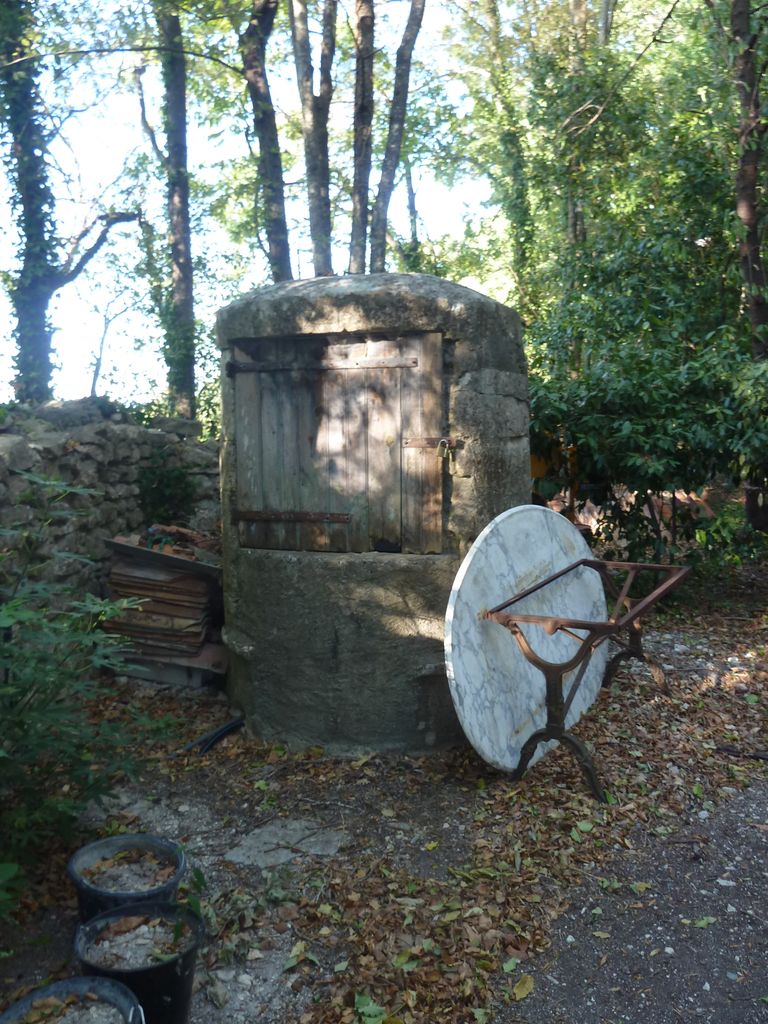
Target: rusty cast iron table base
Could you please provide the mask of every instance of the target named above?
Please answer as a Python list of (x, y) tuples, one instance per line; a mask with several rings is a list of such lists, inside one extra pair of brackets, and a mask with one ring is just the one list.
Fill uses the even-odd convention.
[[(606, 803), (605, 791), (599, 781), (593, 760), (585, 744), (565, 728), (567, 714), (586, 671), (593, 651), (607, 640), (615, 640), (623, 649), (611, 659), (606, 669), (604, 685), (609, 682), (618, 660), (631, 657), (647, 660), (642, 648), (641, 617), (688, 575), (690, 567), (631, 562), (608, 561), (586, 558), (576, 562), (542, 580), (494, 608), (481, 613), (482, 618), (494, 621), (510, 631), (526, 659), (541, 671), (545, 679), (547, 720), (545, 727), (534, 732), (523, 744), (518, 764), (511, 777), (521, 779), (539, 743), (554, 740), (571, 748), (596, 799)], [(612, 612), (606, 621), (591, 621), (565, 617), (524, 614), (506, 611), (513, 605), (583, 566), (600, 573), (606, 591), (615, 599)], [(522, 623), (541, 627), (550, 635), (560, 632), (574, 639), (578, 646), (572, 658), (560, 663), (546, 661), (537, 654), (520, 628)], [(663, 577), (650, 593), (638, 600), (629, 594), (638, 575), (645, 572), (653, 572)], [(579, 669), (566, 696), (563, 691), (564, 676), (575, 669)], [(664, 682), (663, 672), (654, 666), (652, 672), (657, 682)], [(620, 588), (613, 573), (627, 573)], [(625, 629), (628, 635), (625, 642), (620, 637)]]

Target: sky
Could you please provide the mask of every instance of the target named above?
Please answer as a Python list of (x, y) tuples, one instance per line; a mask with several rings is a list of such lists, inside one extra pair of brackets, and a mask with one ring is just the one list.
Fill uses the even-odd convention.
[[(114, 278), (100, 252), (85, 275), (59, 291), (50, 306), (56, 369), (53, 380), (54, 396), (59, 399), (79, 398), (90, 393), (95, 356), (104, 338), (104, 356), (97, 391), (122, 401), (146, 401), (160, 394), (165, 370), (157, 347), (158, 328), (140, 312), (126, 308), (131, 303), (121, 289), (127, 282)], [(133, 90), (115, 88), (121, 74), (130, 73), (130, 62), (124, 56), (99, 58), (103, 99), (96, 101), (91, 88), (73, 84), (69, 102), (81, 111), (67, 121), (63, 135), (50, 147), (57, 198), (57, 221), (62, 238), (76, 233), (89, 218), (94, 196), (110, 193), (127, 159), (151, 151), (140, 126), (138, 101)], [(485, 184), (475, 181), (450, 191), (433, 179), (428, 171), (414, 173), (421, 229), (425, 237), (463, 234), (465, 217), (477, 216), (487, 192)], [(13, 313), (7, 293), (0, 292), (0, 323), (4, 324), (0, 359), (0, 401), (12, 400)], [(0, 270), (13, 267), (15, 235), (7, 180), (0, 174)], [(204, 247), (216, 279), (223, 281), (228, 277), (227, 257), (233, 252), (233, 242), (213, 226), (204, 239), (197, 237), (192, 244)], [(212, 327), (217, 309), (232, 297), (227, 287), (196, 283), (196, 315), (207, 331)], [(194, 155), (211, 151), (206, 127), (190, 123), (190, 170), (195, 173)], [(390, 205), (390, 217), (398, 233), (408, 234), (405, 189), (401, 188)], [(298, 276), (311, 276), (306, 240), (294, 246), (294, 269)], [(419, 47), (432, 47), (441, 27), (429, 18), (429, 4)], [(143, 78), (150, 112), (157, 111), (157, 83), (149, 69)], [(295, 80), (290, 78), (275, 87), (278, 105), (282, 89), (288, 103), (296, 94)], [(254, 265), (254, 273), (244, 288), (269, 283)], [(289, 215), (301, 221), (306, 212), (296, 203)], [(345, 266), (347, 252), (340, 250), (335, 262), (338, 268)], [(118, 229), (128, 245), (134, 226)], [(162, 188), (155, 200), (163, 205)], [(215, 373), (215, 366), (209, 360), (209, 372)]]

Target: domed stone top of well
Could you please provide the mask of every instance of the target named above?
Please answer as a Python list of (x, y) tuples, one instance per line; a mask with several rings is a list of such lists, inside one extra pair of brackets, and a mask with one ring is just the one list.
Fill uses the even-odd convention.
[(394, 274), (382, 273), (293, 281), (257, 289), (245, 294), (220, 311), (217, 320), (219, 343), (225, 348), (233, 338), (368, 332), (439, 332), (444, 338), (464, 341), (473, 353), (475, 366), (494, 367), (524, 374), (526, 370), (520, 339), (520, 322), (516, 311), (469, 288), (430, 275), (398, 273)]

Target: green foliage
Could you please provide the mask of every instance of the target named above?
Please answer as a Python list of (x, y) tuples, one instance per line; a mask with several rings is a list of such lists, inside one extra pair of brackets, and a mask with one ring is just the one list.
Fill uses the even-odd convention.
[(768, 535), (755, 530), (745, 521), (743, 507), (738, 503), (726, 503), (717, 513), (713, 519), (702, 521), (695, 530), (696, 547), (694, 554), (699, 560), (712, 563), (716, 567), (722, 563), (738, 565), (748, 562), (768, 560)]
[(371, 997), (364, 993), (355, 993), (354, 1002), (354, 1007), (357, 1015), (355, 1020), (360, 1024), (385, 1024), (389, 1015), (387, 1010), (375, 1002)]
[(19, 865), (14, 863), (0, 863), (0, 921), (7, 917), (13, 909), (15, 905), (18, 893), (19, 873)]
[(734, 399), (740, 414), (740, 429), (734, 446), (735, 468), (741, 478), (757, 481), (768, 477), (768, 442), (766, 438), (768, 418), (768, 361), (743, 361), (733, 368), (733, 389)]
[(216, 377), (204, 382), (198, 390), (196, 408), (196, 419), (202, 426), (201, 440), (216, 439), (220, 436), (221, 428), (221, 399), (220, 380)]
[[(88, 702), (105, 697), (104, 671), (124, 668), (119, 641), (103, 628), (127, 602), (104, 602), (92, 596), (76, 597), (62, 585), (45, 581), (47, 531), (45, 525), (32, 531), (21, 528), (3, 531), (6, 545), (0, 553), (0, 839), (0, 859), (11, 864), (25, 862), (55, 836), (68, 835), (85, 803), (107, 793), (116, 774), (127, 767), (122, 749), (126, 738), (120, 726), (90, 720)], [(63, 484), (30, 478), (30, 488), (37, 492), (39, 504), (50, 522), (57, 515), (57, 502), (70, 493)], [(13, 895), (15, 875), (7, 871), (1, 880), (7, 908)]]
[(152, 428), (156, 418), (169, 416), (170, 412), (167, 400), (164, 397), (150, 401), (138, 403), (129, 403), (124, 407), (127, 414), (138, 424), (147, 428)]
[[(468, 229), (463, 241), (442, 247), (447, 273), (492, 283), (507, 268), (498, 297), (516, 306), (524, 317), (530, 372), (532, 450), (555, 464), (548, 480), (538, 482), (545, 497), (574, 482), (605, 511), (604, 537), (639, 557), (668, 557), (673, 540), (655, 515), (652, 495), (699, 488), (717, 476), (758, 481), (768, 477), (768, 364), (752, 363), (736, 249), (740, 236), (734, 213), (735, 125), (739, 122), (724, 39), (709, 18), (680, 11), (672, 23), (665, 20), (669, 7), (651, 0), (625, 3), (609, 37), (598, 43), (597, 6), (585, 8), (583, 32), (564, 5), (549, 4), (507, 19), (505, 6), (491, 2), (469, 6), (456, 43), (466, 69), (465, 86), (474, 103), (471, 121), (462, 131), (465, 163), (491, 179), (495, 209)], [(680, 515), (675, 540), (693, 540), (697, 523)], [(666, 47), (648, 46), (663, 22)]]
[(108, 791), (110, 771), (116, 769), (118, 730), (107, 724), (92, 725), (88, 720), (86, 702), (98, 696), (102, 688), (95, 676), (104, 669), (116, 669), (121, 665), (113, 638), (98, 628), (117, 611), (115, 606), (90, 597), (83, 601), (68, 600), (55, 612), (50, 606), (51, 599), (65, 600), (65, 595), (51, 584), (27, 582), (18, 587), (14, 596), (5, 601), (0, 612), (0, 674), (0, 761), (2, 765), (0, 828), (3, 838), (3, 856), (13, 855), (71, 827), (80, 808), (88, 801)]
[(147, 524), (159, 523), (179, 525), (188, 522), (195, 496), (195, 485), (186, 466), (169, 463), (169, 452), (165, 449), (154, 449), (151, 454), (148, 461), (140, 470), (138, 480), (140, 506)]
[(192, 911), (200, 917), (204, 916), (203, 897), (208, 888), (208, 884), (204, 874), (199, 867), (193, 867), (188, 879), (181, 883), (177, 899), (180, 904), (188, 906)]
[(197, 349), (197, 368), (196, 379), (198, 383), (195, 410), (195, 418), (201, 427), (200, 440), (218, 439), (221, 433), (221, 384), (220, 380), (221, 352), (215, 340), (215, 334), (212, 328), (207, 332), (200, 331)]
[[(551, 461), (552, 450), (575, 451), (575, 473), (564, 462), (550, 481), (559, 488), (568, 486), (572, 477), (580, 483), (582, 497), (588, 497), (604, 509), (607, 536), (617, 530), (628, 540), (630, 553), (641, 558), (651, 550), (656, 557), (666, 557), (669, 542), (652, 516), (648, 514), (644, 495), (701, 488), (718, 474), (738, 478), (741, 462), (748, 454), (768, 445), (768, 426), (764, 417), (753, 417), (743, 404), (739, 390), (745, 377), (752, 377), (750, 358), (721, 335), (700, 351), (691, 346), (674, 347), (652, 343), (620, 344), (595, 356), (577, 374), (549, 360), (546, 349), (534, 354), (531, 373), (532, 451)], [(694, 523), (682, 518), (679, 539), (692, 538)], [(638, 493), (638, 499), (629, 504), (616, 485)]]

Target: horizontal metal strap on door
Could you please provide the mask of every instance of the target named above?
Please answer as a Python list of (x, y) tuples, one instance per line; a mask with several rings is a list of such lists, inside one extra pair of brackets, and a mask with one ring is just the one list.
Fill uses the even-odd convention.
[(351, 522), (351, 513), (320, 512), (289, 510), (284, 511), (262, 510), (235, 510), (232, 515), (233, 521), (238, 522), (264, 522), (289, 523), (316, 522), (347, 523)]
[(285, 364), (246, 362), (230, 360), (226, 365), (226, 372), (229, 378), (241, 373), (307, 372), (318, 372), (363, 369), (380, 369), (411, 368), (418, 367), (419, 363), (418, 358), (397, 357), (378, 357), (343, 360), (320, 361), (310, 364), (293, 363)]
[(447, 442), (449, 448), (453, 449), (459, 446), (459, 441), (455, 438), (443, 435), (432, 437), (413, 437), (403, 438), (402, 443), (402, 448), (436, 449), (442, 443)]

